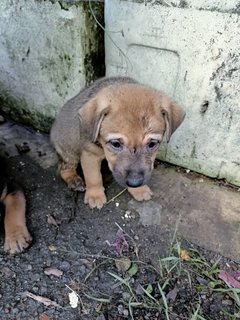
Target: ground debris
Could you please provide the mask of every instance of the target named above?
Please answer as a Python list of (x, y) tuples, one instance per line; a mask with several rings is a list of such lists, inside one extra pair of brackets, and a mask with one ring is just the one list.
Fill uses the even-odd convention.
[(21, 154), (29, 152), (31, 150), (27, 142), (24, 142), (20, 144), (15, 144), (15, 145), (17, 149), (19, 154)]
[(129, 245), (124, 235), (124, 233), (122, 229), (119, 229), (116, 234), (115, 242), (111, 243), (107, 240), (105, 242), (111, 247), (115, 247), (117, 253), (122, 254), (124, 252), (128, 252), (129, 250)]
[(221, 271), (218, 276), (219, 276), (219, 278), (232, 287), (238, 289), (240, 289), (240, 283), (235, 277), (224, 271)]
[(22, 296), (24, 297), (28, 297), (33, 299), (38, 302), (42, 303), (46, 306), (48, 307), (53, 306), (53, 307), (62, 308), (59, 304), (46, 297), (41, 297), (43, 296), (36, 295), (28, 291), (27, 291), (25, 292), (24, 292)]
[(47, 216), (47, 222), (49, 225), (53, 225), (57, 227), (60, 227), (58, 226), (62, 223), (60, 221), (56, 220), (54, 216), (49, 214)]
[(52, 267), (48, 267), (44, 269), (44, 273), (47, 275), (53, 275), (57, 277), (59, 277), (63, 275), (63, 271), (60, 270), (56, 268)]
[(116, 260), (115, 262), (118, 272), (123, 272), (121, 273), (128, 271), (131, 266), (131, 260), (127, 257), (121, 257), (121, 258)]

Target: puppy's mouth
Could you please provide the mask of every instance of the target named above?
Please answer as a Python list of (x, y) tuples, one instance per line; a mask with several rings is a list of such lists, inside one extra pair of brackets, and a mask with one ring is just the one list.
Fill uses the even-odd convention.
[(112, 171), (113, 176), (118, 184), (119, 184), (123, 187), (127, 187), (136, 188), (144, 185), (147, 183), (151, 176), (151, 172), (145, 173), (147, 172), (141, 171), (126, 171), (124, 175), (119, 172), (115, 171)]

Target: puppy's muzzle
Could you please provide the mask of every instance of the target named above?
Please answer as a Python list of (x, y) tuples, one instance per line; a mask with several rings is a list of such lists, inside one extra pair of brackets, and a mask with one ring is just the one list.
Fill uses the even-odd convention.
[(126, 182), (127, 186), (130, 187), (134, 188), (142, 186), (144, 182), (144, 173), (142, 171), (138, 172), (134, 171), (129, 171), (128, 173), (127, 171)]

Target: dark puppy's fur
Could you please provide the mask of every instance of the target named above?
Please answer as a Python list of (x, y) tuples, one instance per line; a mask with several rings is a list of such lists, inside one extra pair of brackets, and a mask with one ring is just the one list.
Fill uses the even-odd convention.
[(106, 201), (100, 169), (101, 162), (105, 157), (114, 177), (119, 184), (127, 188), (136, 200), (149, 200), (153, 194), (146, 184), (150, 178), (158, 148), (165, 134), (168, 142), (170, 137), (184, 119), (184, 112), (179, 106), (163, 93), (159, 91), (138, 83), (133, 79), (126, 77), (101, 78), (88, 87), (81, 90), (79, 94), (65, 104), (54, 122), (51, 132), (51, 140), (62, 161), (60, 171), (61, 176), (71, 189), (84, 190), (84, 183), (77, 174), (76, 169), (79, 162), (81, 162), (86, 185), (85, 202), (92, 207), (101, 208)]
[(7, 160), (0, 157), (0, 200), (3, 205), (4, 209), (4, 221), (5, 237), (4, 250), (11, 253), (17, 253), (22, 251), (29, 246), (29, 244), (32, 240), (30, 235), (26, 226), (25, 214), (26, 208), (26, 203), (24, 194), (17, 184), (9, 180), (6, 174), (7, 170)]

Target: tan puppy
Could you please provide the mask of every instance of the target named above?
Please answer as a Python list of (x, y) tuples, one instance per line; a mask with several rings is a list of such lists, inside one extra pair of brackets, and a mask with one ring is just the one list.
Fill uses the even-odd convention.
[(83, 89), (80, 93), (65, 104), (54, 122), (51, 132), (51, 140), (62, 161), (60, 169), (60, 175), (70, 188), (77, 190), (84, 190), (84, 183), (77, 174), (76, 169), (79, 162), (81, 163), (86, 185), (86, 191), (84, 201), (92, 207), (101, 208), (106, 201), (100, 168), (102, 159), (106, 158), (110, 169), (115, 179), (121, 186), (126, 187), (135, 199), (141, 201), (150, 199), (153, 193), (146, 184), (150, 178), (158, 148), (165, 133), (167, 141), (183, 120), (185, 115), (182, 109), (161, 92), (137, 83), (134, 79), (125, 77), (101, 78), (88, 87)]

